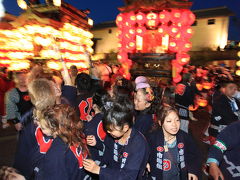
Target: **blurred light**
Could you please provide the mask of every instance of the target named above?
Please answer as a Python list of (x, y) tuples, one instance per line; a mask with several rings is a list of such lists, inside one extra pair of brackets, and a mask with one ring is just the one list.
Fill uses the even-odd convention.
[(27, 10), (27, 3), (23, 0), (17, 0), (17, 3), (20, 8), (25, 10), (26, 8)]

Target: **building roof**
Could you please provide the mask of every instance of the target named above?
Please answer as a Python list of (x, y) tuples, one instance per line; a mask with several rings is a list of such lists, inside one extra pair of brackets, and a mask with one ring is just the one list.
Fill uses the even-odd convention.
[(221, 7), (220, 7), (205, 9), (193, 10), (194, 14), (195, 14), (197, 19), (202, 18), (216, 17), (223, 16), (234, 16), (235, 14), (229, 9), (225, 6)]
[[(229, 9), (225, 6), (221, 7), (220, 7), (205, 9), (193, 10), (193, 12), (196, 16), (197, 19), (202, 18), (216, 17), (223, 16), (234, 16), (235, 14)], [(108, 21), (104, 22), (94, 25), (92, 29), (93, 30), (116, 27), (116, 25), (115, 21)]]
[(90, 30), (95, 30), (99, 29), (108, 28), (116, 27), (116, 22), (114, 21), (107, 21), (94, 25), (92, 29)]

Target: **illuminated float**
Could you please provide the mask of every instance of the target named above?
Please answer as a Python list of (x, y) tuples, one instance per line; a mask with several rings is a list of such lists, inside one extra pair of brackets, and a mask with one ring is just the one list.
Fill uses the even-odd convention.
[(153, 1), (145, 0), (126, 0), (126, 6), (118, 9), (122, 12), (116, 17), (116, 23), (118, 27), (118, 34), (119, 42), (118, 49), (119, 47), (118, 60), (122, 65), (123, 73), (126, 78), (130, 78), (131, 74), (133, 76), (143, 75), (153, 77), (163, 77), (172, 78), (175, 83), (180, 82), (182, 78), (180, 74), (183, 69), (183, 66), (189, 63), (191, 57), (186, 53), (191, 49), (192, 45), (189, 39), (193, 36), (193, 31), (191, 27), (195, 20), (195, 16), (189, 9), (192, 3), (185, 0), (157, 0)]
[(89, 12), (88, 10), (79, 10), (70, 5), (59, 0), (46, 1), (46, 4), (41, 4), (37, 1), (32, 0), (30, 4), (23, 0), (17, 0), (18, 5), (25, 10), (16, 20), (12, 22), (7, 26), (0, 28), (0, 66), (5, 66), (12, 70), (28, 69), (31, 62), (39, 63), (43, 65), (46, 65), (52, 69), (61, 69), (60, 57), (65, 61), (68, 68), (72, 65), (76, 65), (80, 69), (87, 69), (89, 65), (87, 61), (88, 57), (85, 52), (93, 53), (92, 47), (93, 43), (92, 38), (94, 37), (89, 31), (94, 22), (89, 18), (87, 16)]

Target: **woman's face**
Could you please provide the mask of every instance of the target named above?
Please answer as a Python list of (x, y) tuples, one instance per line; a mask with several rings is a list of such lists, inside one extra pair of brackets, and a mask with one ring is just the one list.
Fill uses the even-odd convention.
[(169, 135), (176, 135), (180, 128), (180, 122), (179, 117), (175, 111), (171, 111), (165, 118), (163, 123), (162, 126), (163, 129), (165, 133), (167, 133)]
[(124, 125), (123, 128), (123, 130), (121, 127), (115, 126), (113, 126), (112, 125), (111, 130), (107, 130), (108, 133), (115, 139), (121, 138), (129, 129), (129, 126), (128, 125)]
[(141, 111), (146, 109), (147, 108), (151, 105), (148, 101), (147, 103), (146, 96), (143, 91), (142, 89), (138, 89), (134, 96), (134, 100), (135, 110)]

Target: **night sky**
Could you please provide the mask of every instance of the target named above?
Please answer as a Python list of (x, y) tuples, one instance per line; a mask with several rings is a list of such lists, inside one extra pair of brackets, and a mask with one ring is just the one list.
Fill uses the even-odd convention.
[[(120, 7), (124, 5), (123, 0), (63, 0), (66, 2), (71, 4), (79, 9), (85, 9), (87, 8), (91, 10), (90, 17), (93, 18), (95, 24), (105, 21), (107, 21), (114, 20), (117, 14), (118, 14), (118, 10), (117, 7)], [(240, 0), (192, 0), (193, 4), (192, 8), (193, 10), (198, 9), (210, 8), (222, 6), (226, 6), (230, 9), (236, 14), (237, 18), (232, 17), (230, 22), (229, 39), (232, 40), (240, 40)], [(3, 0), (3, 3), (7, 12), (8, 12), (15, 15), (19, 15), (21, 11), (21, 10), (17, 5), (16, 0)], [(43, 2), (43, 0), (40, 1)]]

